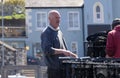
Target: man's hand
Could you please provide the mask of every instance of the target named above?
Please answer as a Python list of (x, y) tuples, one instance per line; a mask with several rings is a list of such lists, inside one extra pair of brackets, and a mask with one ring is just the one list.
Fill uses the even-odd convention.
[(54, 50), (55, 50), (55, 54), (63, 54), (67, 57), (71, 57), (78, 58), (78, 56), (74, 53), (68, 50), (62, 49), (51, 48)]
[(62, 53), (66, 56), (78, 58), (78, 56), (74, 53), (70, 51), (66, 50), (66, 51)]

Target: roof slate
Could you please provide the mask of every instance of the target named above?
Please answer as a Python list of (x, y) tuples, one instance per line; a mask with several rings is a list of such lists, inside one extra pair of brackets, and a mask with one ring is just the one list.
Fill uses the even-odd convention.
[(85, 0), (26, 0), (26, 7), (81, 7), (83, 5), (84, 1)]

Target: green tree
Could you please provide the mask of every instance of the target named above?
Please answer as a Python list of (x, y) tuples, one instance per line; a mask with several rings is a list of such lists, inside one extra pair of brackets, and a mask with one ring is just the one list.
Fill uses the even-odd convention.
[[(12, 15), (14, 13), (19, 14), (20, 13), (24, 13), (25, 11), (25, 0), (6, 0), (4, 3), (4, 15)], [(0, 9), (0, 14), (2, 10), (2, 9), (1, 7)], [(1, 6), (1, 3), (0, 5)]]

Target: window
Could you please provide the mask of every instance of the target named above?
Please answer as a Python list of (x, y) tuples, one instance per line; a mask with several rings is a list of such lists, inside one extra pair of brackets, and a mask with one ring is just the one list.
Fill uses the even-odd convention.
[(42, 52), (41, 47), (39, 42), (37, 42), (34, 44), (33, 51), (34, 49), (33, 53), (34, 51), (34, 56), (37, 57), (39, 53), (41, 56), (42, 54)]
[(71, 30), (79, 30), (80, 29), (79, 18), (79, 12), (75, 11), (71, 12), (68, 12), (68, 29)]
[(94, 23), (103, 23), (104, 21), (104, 15), (103, 10), (103, 6), (100, 2), (96, 2), (93, 7), (93, 13)]
[(96, 8), (96, 15), (97, 19), (100, 19), (100, 7), (98, 5)]
[(45, 28), (47, 25), (47, 13), (43, 12), (39, 12), (41, 13), (37, 13), (37, 28), (35, 29), (40, 30), (41, 30)]
[(78, 54), (78, 47), (77, 42), (72, 42), (71, 44), (71, 48), (72, 50), (71, 51), (76, 54)]

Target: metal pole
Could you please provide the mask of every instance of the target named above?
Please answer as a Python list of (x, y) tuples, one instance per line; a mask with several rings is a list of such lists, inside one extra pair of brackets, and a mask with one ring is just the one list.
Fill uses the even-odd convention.
[[(2, 4), (2, 40), (4, 43), (4, 4), (3, 0), (1, 0)], [(2, 44), (2, 66), (4, 66), (4, 44)]]

